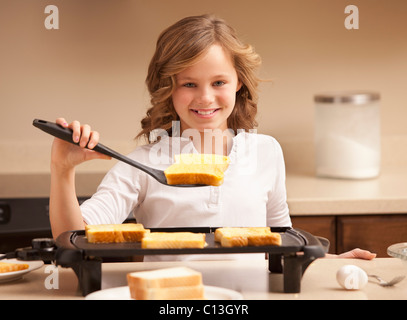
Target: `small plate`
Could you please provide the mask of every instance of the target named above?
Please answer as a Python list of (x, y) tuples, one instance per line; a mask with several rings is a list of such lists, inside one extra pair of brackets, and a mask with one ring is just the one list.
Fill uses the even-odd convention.
[(12, 281), (22, 278), (24, 275), (39, 268), (43, 266), (44, 262), (39, 260), (40, 261), (23, 261), (15, 259), (3, 259), (5, 260), (0, 260), (0, 262), (15, 263), (27, 264), (30, 266), (26, 269), (17, 271), (10, 272), (0, 273), (0, 283)]
[(390, 246), (387, 248), (387, 252), (390, 256), (398, 258), (407, 261), (407, 242), (403, 243), (400, 243), (394, 244)]
[[(128, 286), (121, 286), (123, 287), (118, 287), (101, 290), (93, 292), (89, 294), (84, 298), (87, 300), (131, 300), (129, 288)], [(209, 300), (242, 300), (243, 296), (239, 292), (232, 290), (224, 288), (211, 286), (204, 286), (205, 298)]]

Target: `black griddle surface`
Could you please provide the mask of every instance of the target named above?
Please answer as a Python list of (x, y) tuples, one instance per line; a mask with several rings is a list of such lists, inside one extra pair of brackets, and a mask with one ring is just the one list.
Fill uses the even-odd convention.
[[(114, 243), (88, 243), (84, 230), (73, 231), (70, 238), (70, 245), (79, 250), (83, 251), (86, 255), (102, 257), (119, 257), (133, 255), (181, 254), (203, 254), (238, 253), (257, 253), (264, 252), (280, 254), (301, 251), (306, 244), (307, 246), (307, 239), (293, 229), (289, 229), (283, 232), (280, 232), (282, 240), (282, 246), (256, 246), (234, 247), (229, 248), (223, 247), (218, 243), (214, 241), (214, 231), (204, 232), (201, 227), (198, 231), (194, 231), (194, 228), (187, 228), (189, 232), (201, 232), (206, 234), (206, 241), (207, 245), (203, 248), (160, 249), (143, 249), (140, 242)], [(175, 232), (179, 229), (167, 228), (165, 229), (159, 229), (160, 232)], [(151, 233), (158, 230), (151, 229)]]

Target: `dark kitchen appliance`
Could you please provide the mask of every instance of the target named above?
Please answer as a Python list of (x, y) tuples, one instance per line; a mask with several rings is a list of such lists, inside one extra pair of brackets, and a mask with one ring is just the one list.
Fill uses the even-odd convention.
[(206, 233), (206, 241), (208, 245), (204, 248), (172, 249), (142, 249), (140, 243), (116, 243), (96, 244), (88, 243), (84, 230), (70, 231), (62, 233), (53, 244), (42, 239), (33, 240), (33, 246), (17, 250), (6, 257), (16, 257), (23, 260), (41, 259), (42, 255), (48, 259), (53, 255), (56, 265), (73, 269), (78, 278), (82, 294), (85, 295), (101, 289), (101, 280), (102, 274), (101, 267), (104, 257), (125, 258), (130, 256), (170, 254), (209, 254), (242, 253), (268, 253), (269, 271), (275, 273), (283, 273), (284, 279), (284, 293), (299, 293), (301, 288), (301, 278), (308, 265), (317, 258), (323, 257), (328, 250), (329, 245), (325, 239), (321, 239), (301, 230), (289, 228), (271, 228), (271, 232), (281, 232), (282, 246), (262, 246), (234, 247), (230, 248), (222, 247), (214, 241), (214, 232), (217, 228), (204, 227), (202, 228), (169, 228), (149, 229), (153, 232), (169, 232), (184, 231)]
[[(51, 229), (49, 219), (49, 197), (16, 197), (10, 198), (0, 198), (0, 253), (9, 252), (22, 247), (30, 246), (32, 238), (52, 237)], [(81, 203), (89, 197), (78, 197), (78, 202)]]

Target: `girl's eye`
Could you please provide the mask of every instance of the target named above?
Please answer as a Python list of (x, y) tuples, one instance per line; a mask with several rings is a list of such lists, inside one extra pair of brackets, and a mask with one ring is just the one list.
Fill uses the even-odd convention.
[(196, 87), (195, 86), (195, 84), (193, 83), (186, 83), (182, 85), (185, 87), (190, 88)]
[(213, 85), (216, 86), (221, 86), (225, 84), (225, 82), (223, 81), (215, 81)]

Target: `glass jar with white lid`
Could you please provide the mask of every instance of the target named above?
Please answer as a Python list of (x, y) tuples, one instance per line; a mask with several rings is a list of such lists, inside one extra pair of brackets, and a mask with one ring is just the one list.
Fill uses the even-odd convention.
[(380, 174), (381, 150), (380, 127), (380, 94), (376, 92), (358, 91), (354, 92), (331, 92), (314, 95), (315, 109), (315, 129), (316, 175), (320, 177), (326, 177), (352, 179), (363, 179), (376, 177)]

